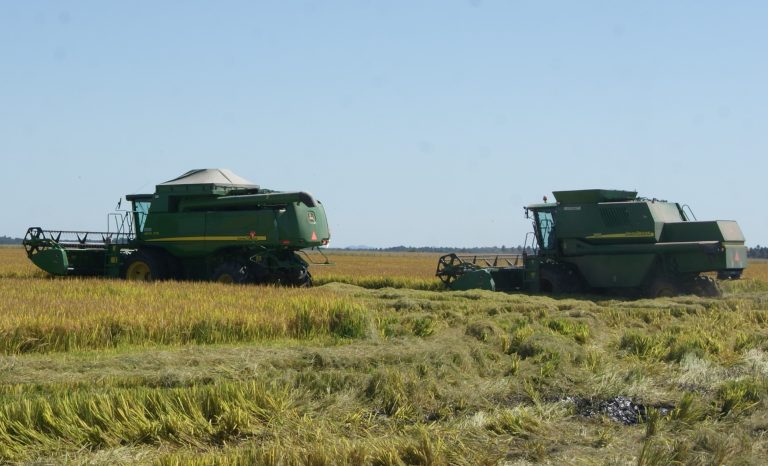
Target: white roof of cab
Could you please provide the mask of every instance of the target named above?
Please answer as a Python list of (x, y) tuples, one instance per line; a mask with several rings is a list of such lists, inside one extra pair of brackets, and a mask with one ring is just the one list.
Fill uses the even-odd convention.
[(258, 186), (226, 169), (197, 169), (189, 171), (178, 177), (160, 184), (162, 185), (210, 184), (225, 185), (254, 188), (258, 188)]

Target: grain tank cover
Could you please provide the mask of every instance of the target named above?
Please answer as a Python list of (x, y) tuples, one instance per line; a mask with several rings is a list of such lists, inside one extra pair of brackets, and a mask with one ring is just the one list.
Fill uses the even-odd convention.
[(553, 191), (556, 202), (563, 204), (587, 204), (605, 202), (621, 202), (632, 201), (637, 198), (637, 191), (590, 189), (587, 190), (559, 191)]
[(175, 191), (174, 187), (180, 186), (197, 185), (218, 186), (231, 188), (252, 189), (258, 189), (259, 186), (235, 174), (231, 171), (227, 169), (197, 169), (191, 170), (176, 178), (157, 185), (157, 191)]

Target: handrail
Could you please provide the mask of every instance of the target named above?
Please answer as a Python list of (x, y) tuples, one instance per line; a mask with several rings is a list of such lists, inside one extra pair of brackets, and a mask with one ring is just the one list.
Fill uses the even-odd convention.
[[(107, 232), (111, 232), (111, 228), (114, 223), (115, 233), (129, 235), (129, 238), (133, 238), (134, 234), (134, 228), (132, 214), (135, 212), (126, 210), (122, 210), (108, 214), (107, 228)], [(114, 222), (109, 221), (114, 219)]]
[(688, 213), (692, 216), (694, 221), (697, 221), (697, 219), (691, 208), (688, 204), (684, 204), (683, 206), (682, 204), (681, 210), (685, 211), (686, 207), (688, 211)]

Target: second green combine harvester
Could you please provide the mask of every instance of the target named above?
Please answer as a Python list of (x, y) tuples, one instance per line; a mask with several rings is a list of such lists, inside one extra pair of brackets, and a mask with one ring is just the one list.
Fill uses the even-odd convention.
[(596, 190), (554, 191), (555, 203), (532, 204), (525, 208), (526, 217), (532, 217), (537, 247), (532, 254), (487, 256), (448, 254), (439, 259), (436, 275), (451, 289), (463, 290), (476, 288), (503, 291), (522, 291), (554, 293), (608, 292), (626, 295), (665, 296), (680, 294), (720, 295), (719, 287), (711, 275), (721, 279), (738, 279), (748, 262), (744, 236), (735, 221), (695, 221), (691, 212), (679, 204), (653, 199), (638, 198), (636, 191)]
[(174, 279), (209, 280), (240, 283), (275, 283), (300, 286), (312, 285), (307, 262), (296, 253), (303, 249), (326, 245), (330, 236), (324, 209), (321, 203), (305, 192), (279, 192), (261, 188), (227, 170), (215, 169), (191, 170), (180, 177), (156, 186), (155, 194), (136, 194), (125, 196), (132, 204), (132, 210), (113, 215), (114, 232), (51, 231), (36, 227), (29, 228), (23, 243), (29, 257), (37, 266), (54, 275), (107, 276), (139, 280)]

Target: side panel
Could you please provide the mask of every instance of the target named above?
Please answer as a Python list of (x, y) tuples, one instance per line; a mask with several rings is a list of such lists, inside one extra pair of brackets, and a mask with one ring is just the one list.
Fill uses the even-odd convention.
[(105, 274), (106, 260), (106, 249), (66, 249), (69, 267), (73, 270), (69, 273), (73, 275), (92, 276), (100, 276)]
[(656, 255), (652, 254), (626, 254), (624, 255), (596, 255), (573, 257), (569, 257), (567, 262), (575, 265), (586, 282), (592, 287), (598, 288), (621, 287), (636, 287), (640, 286), (654, 262)]
[(68, 249), (56, 247), (51, 247), (31, 256), (32, 262), (45, 271), (52, 274), (57, 275), (90, 276), (100, 276), (105, 275), (105, 260), (106, 249)]
[(560, 239), (582, 239), (590, 243), (603, 244), (650, 243), (655, 242), (657, 234), (653, 219), (645, 202), (619, 202), (615, 203), (570, 205), (561, 205), (557, 207), (556, 236)]
[(176, 257), (183, 258), (198, 257), (211, 254), (222, 248), (233, 247), (277, 246), (279, 240), (275, 224), (275, 210), (264, 209), (262, 210), (243, 210), (175, 213), (149, 215), (145, 230), (145, 243), (164, 248)]
[(725, 247), (726, 264), (725, 268), (730, 270), (739, 269), (747, 268), (747, 247), (742, 245), (730, 245), (726, 244)]
[(206, 240), (211, 250), (227, 246), (252, 246), (263, 245), (276, 246), (279, 240), (275, 225), (275, 210), (269, 209), (261, 210), (239, 211), (214, 211), (206, 213)]
[[(725, 243), (716, 241), (682, 242), (646, 244), (632, 244), (596, 245), (576, 240), (567, 240), (562, 243), (563, 256), (561, 261), (578, 265), (588, 281), (593, 282), (587, 274), (602, 275), (601, 270), (619, 270), (630, 267), (638, 267), (637, 257), (657, 257), (662, 259), (667, 272), (674, 274), (686, 274), (746, 268), (746, 248), (743, 244)], [(621, 270), (620, 275), (626, 275)], [(638, 263), (644, 263), (644, 259)]]
[(747, 250), (746, 246), (717, 243), (712, 244), (704, 243), (699, 246), (699, 251), (688, 251), (669, 255), (670, 261), (674, 267), (673, 272), (690, 273), (710, 272), (726, 270), (735, 270), (745, 268), (747, 264)]
[(708, 241), (724, 241), (739, 242), (743, 243), (745, 239), (737, 223), (733, 221), (697, 221), (695, 222), (680, 222), (668, 223), (664, 225), (660, 241), (665, 242)]
[(462, 291), (476, 289), (481, 289), (493, 291), (497, 291), (492, 273), (489, 269), (479, 269), (465, 273), (460, 276), (453, 282), (449, 286), (451, 290), (458, 291)]
[(512, 268), (490, 269), (491, 275), (495, 284), (496, 291), (514, 291), (523, 289), (525, 284), (526, 272), (525, 268), (519, 267), (521, 268)]
[(144, 228), (142, 243), (165, 249), (176, 257), (189, 257), (207, 253), (209, 249), (205, 240), (205, 212), (190, 212), (188, 213), (150, 213), (147, 217)]
[(69, 263), (67, 255), (65, 250), (57, 247), (53, 247), (51, 248), (45, 249), (31, 256), (30, 259), (36, 266), (48, 273), (55, 275), (66, 275), (68, 271)]
[(308, 207), (302, 203), (293, 203), (283, 208), (268, 208), (249, 210), (216, 210), (204, 212), (153, 213), (148, 216), (144, 228), (143, 243), (165, 249), (175, 256), (182, 258), (206, 255), (225, 247), (254, 247), (263, 246), (293, 249), (317, 246), (327, 244), (330, 236), (323, 205), (318, 204), (314, 207)]

